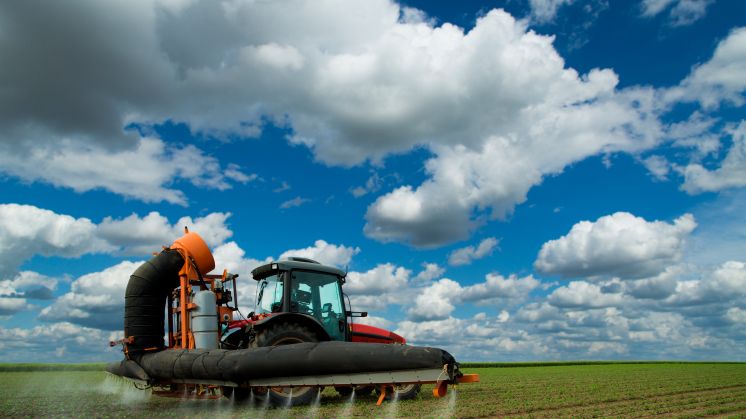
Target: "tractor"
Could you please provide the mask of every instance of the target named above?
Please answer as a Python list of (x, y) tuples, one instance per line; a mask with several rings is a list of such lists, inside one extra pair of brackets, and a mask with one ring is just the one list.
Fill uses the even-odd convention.
[[(305, 258), (290, 258), (266, 264), (251, 271), (257, 286), (255, 311), (243, 317), (235, 301), (237, 294), (236, 275), (224, 270), (221, 275), (209, 274), (216, 266), (211, 252), (200, 236), (185, 229), (185, 235), (144, 263), (131, 275), (125, 291), (124, 338), (109, 345), (122, 344), (124, 359), (107, 365), (108, 373), (134, 382), (137, 388), (148, 388), (160, 396), (207, 398), (228, 397), (237, 401), (250, 397), (276, 405), (287, 406), (310, 403), (326, 387), (333, 387), (343, 395), (379, 392), (378, 405), (388, 398), (403, 399), (416, 397), (422, 384), (434, 384), (433, 396), (445, 397), (448, 385), (477, 382), (479, 375), (462, 373), (454, 357), (442, 349), (407, 345), (405, 339), (395, 333), (371, 326), (352, 322), (354, 318), (367, 316), (366, 312), (353, 312), (342, 290), (347, 274), (343, 271)], [(165, 319), (167, 343), (164, 342)], [(164, 319), (164, 302), (168, 312)]]
[[(255, 308), (245, 319), (232, 321), (227, 324), (221, 340), (221, 347), (225, 349), (240, 349), (256, 347), (284, 345), (305, 342), (336, 341), (399, 344), (406, 344), (406, 339), (392, 332), (368, 325), (353, 322), (354, 318), (367, 317), (367, 312), (356, 312), (351, 310), (348, 297), (344, 294), (342, 286), (346, 281), (346, 273), (334, 267), (323, 265), (314, 260), (298, 257), (289, 258), (262, 265), (252, 271), (253, 279), (257, 281), (257, 294)], [(279, 387), (268, 389), (268, 395), (274, 404), (286, 404), (290, 399), (299, 404), (310, 402), (315, 395), (311, 387), (290, 389)], [(388, 394), (399, 399), (410, 399), (416, 397), (420, 390), (420, 384), (393, 385), (393, 393)], [(369, 394), (375, 390), (381, 392), (381, 388), (360, 385), (354, 388), (357, 395)], [(250, 396), (248, 389), (228, 388), (228, 392), (234, 391), (233, 396), (239, 399)], [(349, 386), (334, 387), (342, 396), (349, 396), (354, 389)]]

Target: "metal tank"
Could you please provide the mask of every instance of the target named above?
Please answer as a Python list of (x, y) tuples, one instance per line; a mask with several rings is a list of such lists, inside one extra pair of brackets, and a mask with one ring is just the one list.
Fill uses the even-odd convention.
[(196, 348), (203, 349), (217, 349), (219, 341), (216, 296), (212, 291), (207, 290), (203, 290), (195, 293), (194, 297), (192, 301), (197, 305), (196, 309), (191, 310), (191, 328), (194, 338)]

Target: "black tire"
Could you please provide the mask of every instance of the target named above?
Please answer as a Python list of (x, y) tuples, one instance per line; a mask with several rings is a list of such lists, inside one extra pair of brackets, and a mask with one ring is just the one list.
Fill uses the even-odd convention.
[(258, 331), (251, 343), (252, 347), (276, 346), (290, 344), (306, 342), (319, 342), (318, 335), (306, 327), (296, 323), (280, 322), (268, 326), (262, 330)]
[[(307, 328), (296, 323), (284, 322), (280, 322), (266, 326), (268, 327), (258, 331), (251, 343), (252, 347), (276, 346), (306, 342), (318, 342), (319, 338), (314, 332)], [(263, 394), (259, 391), (255, 392), (255, 396), (260, 400), (268, 395), (270, 399), (270, 403), (276, 406), (293, 406), (310, 404), (315, 398), (319, 389), (315, 387), (297, 387), (293, 388), (287, 387), (273, 387)]]
[(250, 336), (243, 330), (239, 330), (232, 333), (223, 339), (220, 344), (221, 349), (227, 349), (231, 350), (238, 349), (245, 349), (249, 347), (250, 340)]
[[(367, 396), (371, 394), (375, 388), (374, 386), (364, 386), (360, 385), (355, 387), (355, 392), (356, 396), (362, 397), (363, 396)], [(345, 397), (349, 397), (352, 393), (352, 386), (346, 386), (342, 387), (335, 387), (335, 389), (339, 395)]]
[[(406, 400), (415, 399), (418, 395), (421, 389), (421, 384), (403, 384), (401, 385), (394, 385), (393, 388), (397, 400)], [(389, 389), (385, 398), (386, 400), (390, 400), (393, 396), (390, 389)], [(376, 393), (380, 396), (381, 392), (381, 388), (376, 386)]]

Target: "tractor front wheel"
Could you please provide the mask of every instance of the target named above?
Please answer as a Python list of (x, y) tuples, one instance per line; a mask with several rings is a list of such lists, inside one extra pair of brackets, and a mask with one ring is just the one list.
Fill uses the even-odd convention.
[(307, 342), (318, 342), (319, 340), (316, 334), (304, 326), (294, 323), (280, 322), (282, 323), (272, 324), (257, 332), (251, 343), (252, 347), (276, 346)]
[[(295, 323), (282, 322), (280, 323), (272, 324), (257, 332), (257, 333), (251, 344), (252, 347), (276, 346), (308, 342), (319, 342), (318, 336), (314, 332), (303, 326)], [(310, 404), (317, 395), (319, 389), (315, 387), (271, 387), (265, 392), (254, 392), (258, 399), (269, 397), (272, 404), (278, 406), (292, 406)]]

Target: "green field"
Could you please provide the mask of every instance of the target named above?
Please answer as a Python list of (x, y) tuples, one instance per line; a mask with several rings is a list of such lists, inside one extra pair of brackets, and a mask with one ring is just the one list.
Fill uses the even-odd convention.
[(374, 396), (361, 397), (351, 403), (331, 389), (324, 390), (319, 406), (288, 409), (267, 409), (260, 406), (235, 405), (227, 400), (184, 400), (151, 396), (148, 391), (140, 391), (100, 371), (76, 371), (73, 366), (62, 370), (8, 371), (8, 364), (0, 366), (0, 416), (97, 416), (148, 416), (171, 417), (194, 416), (227, 417), (339, 417), (361, 416), (370, 417), (450, 417), (517, 416), (546, 417), (655, 416), (695, 417), (708, 416), (746, 417), (746, 364), (660, 364), (647, 363), (643, 364), (605, 364), (467, 368), (465, 372), (480, 374), (482, 382), (462, 386), (442, 399), (435, 399), (431, 393), (432, 386), (425, 386), (418, 400), (404, 401), (376, 406)]

